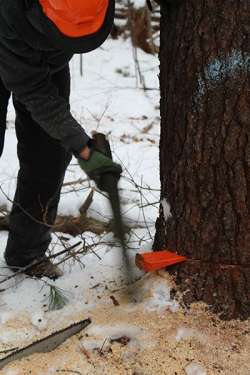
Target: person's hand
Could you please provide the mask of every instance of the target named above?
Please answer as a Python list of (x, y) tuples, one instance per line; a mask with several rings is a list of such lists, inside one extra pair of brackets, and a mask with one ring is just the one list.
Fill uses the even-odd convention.
[(91, 152), (90, 148), (87, 146), (85, 146), (81, 152), (80, 151), (80, 155), (79, 153), (81, 159), (88, 160), (90, 156)]

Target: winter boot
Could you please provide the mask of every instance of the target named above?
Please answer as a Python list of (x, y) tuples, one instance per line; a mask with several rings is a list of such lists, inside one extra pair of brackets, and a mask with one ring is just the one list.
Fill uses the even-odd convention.
[(50, 278), (50, 279), (54, 280), (62, 276), (63, 272), (54, 264), (50, 261), (50, 259), (45, 256), (43, 260), (39, 263), (36, 265), (29, 267), (28, 269), (24, 271), (24, 273), (30, 276), (39, 278), (46, 277)]

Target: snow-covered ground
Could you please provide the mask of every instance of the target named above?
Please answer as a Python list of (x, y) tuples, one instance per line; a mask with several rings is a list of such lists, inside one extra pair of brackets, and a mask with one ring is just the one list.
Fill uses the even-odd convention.
[[(64, 327), (75, 321), (88, 317), (92, 317), (92, 324), (82, 335), (68, 341), (53, 353), (36, 355), (5, 368), (0, 373), (7, 375), (101, 374), (188, 375), (201, 375), (228, 374), (250, 375), (250, 369), (247, 363), (248, 351), (244, 349), (250, 341), (249, 334), (244, 346), (237, 335), (240, 324), (232, 325), (227, 335), (217, 329), (220, 323), (204, 313), (204, 308), (196, 308), (190, 312), (185, 311), (171, 296), (172, 282), (166, 275), (145, 275), (134, 266), (135, 253), (150, 250), (153, 242), (155, 221), (157, 217), (160, 195), (158, 146), (160, 134), (158, 65), (158, 58), (138, 51), (140, 69), (148, 90), (143, 90), (136, 67), (130, 42), (122, 40), (108, 40), (100, 49), (85, 56), (83, 60), (83, 76), (80, 75), (80, 59), (78, 55), (71, 62), (72, 80), (71, 108), (74, 115), (88, 132), (99, 131), (108, 134), (114, 157), (123, 167), (123, 174), (119, 185), (124, 220), (130, 231), (127, 237), (129, 245), (129, 256), (134, 280), (139, 280), (128, 290), (124, 284), (125, 274), (122, 252), (111, 233), (97, 235), (89, 231), (76, 238), (64, 234), (63, 239), (54, 234), (51, 249), (52, 253), (56, 253), (80, 240), (84, 246), (92, 246), (92, 250), (78, 257), (78, 261), (70, 259), (61, 265), (65, 275), (55, 282), (46, 279), (36, 280), (20, 275), (3, 284), (1, 280), (12, 274), (6, 267), (3, 257), (8, 232), (0, 232), (0, 350), (23, 346)], [(5, 194), (0, 193), (0, 205), (10, 209), (15, 187), (18, 167), (13, 109), (11, 105), (8, 117), (9, 122), (4, 153), (0, 163), (0, 184)], [(80, 207), (93, 186), (90, 182), (67, 184), (86, 178), (74, 159), (67, 171), (58, 214), (78, 216)], [(93, 202), (87, 216), (107, 222), (112, 216), (107, 198), (95, 190)], [(61, 310), (51, 310), (49, 298), (51, 290), (55, 286), (66, 296), (65, 305)], [(235, 349), (230, 366), (224, 358), (232, 352), (232, 341)], [(237, 365), (239, 358), (244, 362), (239, 371)], [(167, 217), (170, 208), (163, 203)], [(121, 337), (125, 338), (125, 343), (118, 343)]]

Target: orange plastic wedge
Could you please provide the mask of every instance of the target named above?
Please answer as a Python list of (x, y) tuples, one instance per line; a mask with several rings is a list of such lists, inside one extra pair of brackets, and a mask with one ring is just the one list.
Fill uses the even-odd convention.
[(157, 251), (153, 252), (137, 254), (136, 255), (135, 262), (138, 268), (139, 268), (147, 272), (163, 269), (163, 268), (183, 262), (187, 260), (186, 256), (181, 256), (175, 253), (168, 251)]

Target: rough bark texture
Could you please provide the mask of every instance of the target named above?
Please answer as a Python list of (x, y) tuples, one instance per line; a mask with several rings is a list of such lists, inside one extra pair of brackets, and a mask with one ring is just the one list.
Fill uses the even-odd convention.
[(201, 299), (210, 305), (225, 318), (245, 318), (250, 317), (250, 72), (250, 0), (183, 0), (173, 5), (163, 5), (162, 10), (161, 37), (161, 104), (162, 128), (160, 150), (162, 198), (169, 203), (172, 216), (168, 218), (164, 216), (163, 205), (156, 225), (157, 229), (154, 247), (159, 250), (165, 246), (189, 257), (189, 261), (173, 270), (181, 289), (186, 291), (183, 298), (188, 302)]

